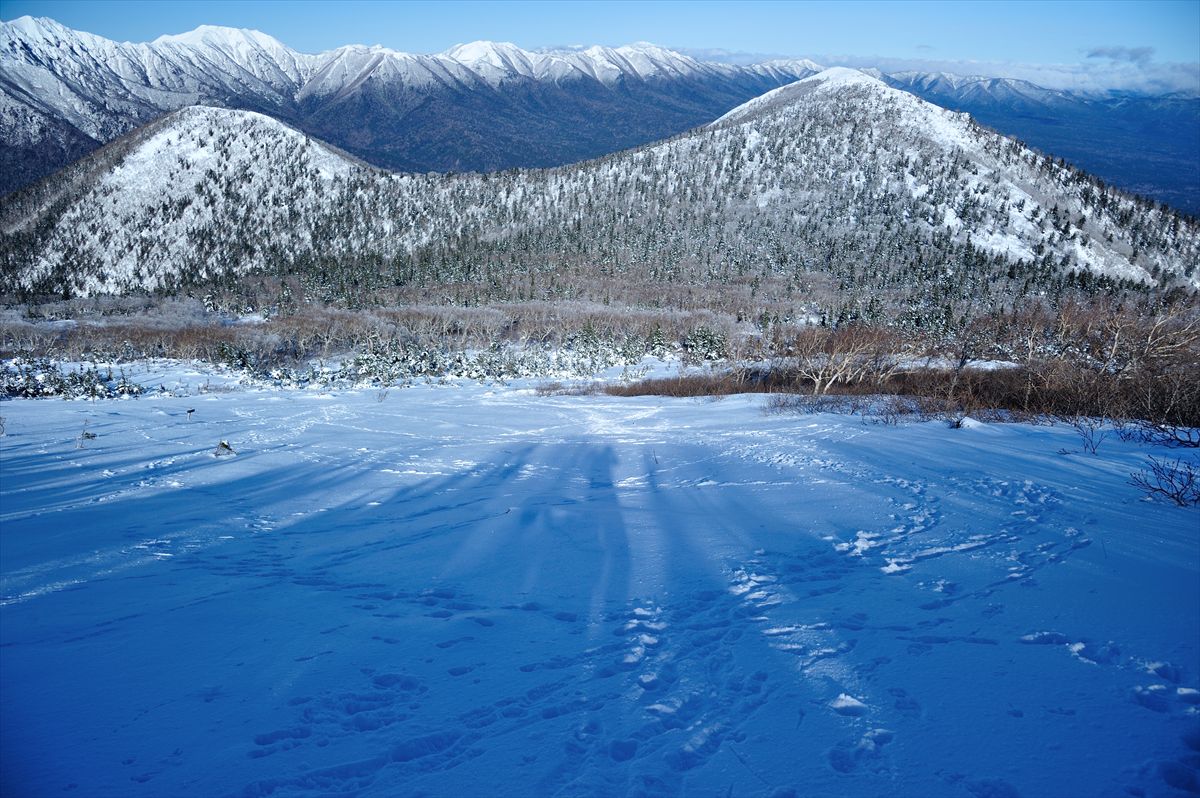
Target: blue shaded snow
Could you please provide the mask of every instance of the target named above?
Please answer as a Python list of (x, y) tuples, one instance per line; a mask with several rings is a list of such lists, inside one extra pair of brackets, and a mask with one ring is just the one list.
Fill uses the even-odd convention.
[[(462, 385), (338, 393), (252, 391), (107, 402), (15, 401), (0, 405), (7, 431), (0, 444), (0, 794), (113, 796), (834, 795), (961, 796), (1175, 795), (1200, 789), (1200, 521), (1195, 511), (1147, 501), (1126, 480), (1152, 450), (1109, 437), (1095, 456), (1081, 453), (1068, 426), (871, 424), (843, 415), (764, 415), (762, 397), (698, 400), (536, 396), (532, 391)], [(213, 456), (223, 439), (237, 454)]]

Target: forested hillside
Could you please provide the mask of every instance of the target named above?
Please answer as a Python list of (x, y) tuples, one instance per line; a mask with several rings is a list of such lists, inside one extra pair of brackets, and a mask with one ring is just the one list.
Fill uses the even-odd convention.
[(900, 315), (917, 324), (946, 324), (970, 307), (1002, 306), (1021, 296), (1151, 285), (1192, 289), (1199, 283), (1200, 233), (1195, 222), (1160, 206), (1131, 198), (1072, 168), (853, 70), (834, 69), (753, 100), (711, 125), (659, 144), (568, 167), (494, 174), (406, 175), (377, 171), (263, 115), (206, 108), (188, 108), (104, 150), (57, 178), (6, 200), (0, 249), (6, 291), (62, 295), (149, 290), (168, 292), (209, 284), (229, 284), (252, 274), (297, 277), (315, 296), (357, 303), (415, 286), (455, 303), (518, 298), (581, 298), (630, 304), (685, 302), (689, 291), (710, 287), (740, 303), (820, 300), (825, 314), (868, 318)]

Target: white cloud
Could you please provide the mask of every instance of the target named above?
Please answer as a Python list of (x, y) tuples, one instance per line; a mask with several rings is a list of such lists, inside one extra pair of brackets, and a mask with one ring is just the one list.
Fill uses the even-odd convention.
[(1087, 52), (1087, 58), (1103, 58), (1112, 61), (1125, 61), (1141, 65), (1149, 63), (1155, 51), (1153, 47), (1137, 47), (1110, 46), (1106, 47), (1095, 47)]
[[(959, 75), (1016, 78), (1049, 88), (1089, 93), (1124, 92), (1153, 95), (1181, 94), (1200, 97), (1200, 63), (1160, 63), (1152, 61), (1153, 47), (1094, 47), (1086, 53), (1087, 60), (1077, 64), (1044, 64), (922, 58), (899, 58), (880, 56), (816, 55), (805, 56), (823, 65), (878, 69), (885, 72), (913, 71), (950, 73)], [(796, 56), (715, 49), (673, 48), (699, 60), (746, 64)]]
[(1178, 94), (1200, 96), (1200, 64), (1162, 63), (1139, 60), (1127, 53), (1124, 59), (1115, 59), (1104, 56), (1088, 62), (1073, 64), (1033, 64), (1027, 63), (847, 56), (817, 56), (813, 59), (830, 66), (874, 67), (886, 72), (913, 70), (1022, 79), (1047, 88), (1097, 93), (1115, 91), (1155, 95)]
[(743, 65), (759, 63), (772, 60), (792, 58), (795, 57), (777, 53), (767, 53), (731, 50), (716, 48), (702, 48), (672, 47), (671, 49), (700, 61), (718, 62)]

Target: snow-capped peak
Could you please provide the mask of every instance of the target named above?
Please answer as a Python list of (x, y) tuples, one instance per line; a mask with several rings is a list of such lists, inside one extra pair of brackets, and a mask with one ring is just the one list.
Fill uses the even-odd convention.
[(3, 28), (16, 32), (30, 39), (45, 39), (48, 33), (60, 36), (64, 34), (70, 35), (76, 33), (50, 18), (25, 15), (9, 21), (2, 23)]
[(821, 84), (829, 86), (866, 85), (886, 87), (879, 79), (860, 70), (847, 67), (836, 66), (825, 69), (817, 74), (803, 79), (798, 83)]
[(484, 61), (494, 63), (513, 58), (528, 60), (535, 58), (536, 54), (528, 52), (514, 44), (507, 42), (495, 42), (482, 40), (453, 46), (441, 54), (463, 64)]
[(269, 35), (257, 30), (208, 25), (201, 25), (193, 30), (179, 34), (163, 35), (154, 40), (154, 45), (175, 44), (216, 47), (224, 49), (240, 48), (250, 44), (260, 47), (286, 49), (282, 43)]
[(665, 74), (686, 75), (704, 71), (705, 65), (687, 56), (652, 43), (642, 42), (616, 47), (600, 46), (547, 48), (535, 51), (527, 51), (513, 44), (504, 42), (477, 41), (452, 47), (437, 56), (464, 66), (493, 85), (514, 77), (555, 80), (570, 76), (588, 77), (610, 84), (622, 78), (645, 79)]
[(845, 67), (831, 67), (818, 73), (770, 91), (733, 109), (711, 124), (715, 126), (722, 123), (744, 120), (750, 116), (784, 106), (815, 90), (828, 91), (835, 91), (850, 87), (868, 87), (886, 92), (894, 91), (881, 81), (858, 70)]
[(636, 52), (644, 54), (648, 56), (663, 58), (675, 61), (694, 62), (694, 59), (680, 53), (652, 43), (643, 41), (639, 41), (631, 44), (622, 46), (616, 49), (626, 52)]
[(790, 69), (794, 71), (800, 71), (804, 70), (816, 72), (824, 71), (827, 68), (809, 59), (788, 59), (774, 59), (762, 62), (757, 66), (766, 67), (773, 67)]
[(28, 15), (23, 15), (4, 24), (28, 35), (33, 35), (39, 33), (44, 27), (55, 26), (61, 27), (58, 23), (49, 18), (43, 17), (35, 17)]
[(476, 41), (457, 45), (444, 52), (441, 56), (466, 67), (493, 85), (512, 77), (535, 77), (538, 63), (546, 57), (526, 51), (514, 44), (506, 42)]
[(47, 47), (52, 51), (62, 47), (64, 42), (76, 42), (87, 47), (100, 47), (113, 44), (106, 39), (92, 34), (71, 29), (50, 18), (26, 15), (9, 21), (0, 22), (0, 43), (23, 44), (37, 52)]
[(616, 48), (616, 52), (620, 53), (639, 67), (638, 71), (642, 76), (667, 71), (678, 73), (686, 73), (697, 71), (703, 67), (700, 63), (688, 56), (647, 42), (639, 42), (634, 44)]

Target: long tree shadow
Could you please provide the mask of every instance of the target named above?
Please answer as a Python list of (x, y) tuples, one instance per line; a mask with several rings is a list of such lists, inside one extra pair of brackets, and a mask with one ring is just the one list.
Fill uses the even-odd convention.
[[(6, 729), (39, 716), (37, 735), (5, 734), (5, 759), (22, 763), (10, 778), (23, 789), (47, 786), (48, 773), (77, 781), (95, 791), (123, 789), (130, 795), (181, 792), (268, 794), (384, 792), (459, 795), (489, 792), (488, 772), (518, 774), (521, 785), (540, 794), (684, 794), (711, 761), (718, 771), (759, 767), (738, 753), (757, 718), (801, 717), (813, 693), (785, 677), (794, 661), (761, 633), (764, 609), (736, 586), (738, 568), (749, 568), (759, 527), (782, 528), (778, 503), (766, 507), (728, 487), (699, 488), (662, 484), (650, 454), (582, 437), (555, 443), (487, 447), (484, 463), (402, 484), (399, 476), (381, 473), (388, 455), (328, 462), (245, 459), (232, 479), (171, 492), (121, 495), (100, 507), (56, 513), (61, 522), (121, 531), (116, 560), (61, 591), (7, 608), (2, 650), (24, 688), (3, 698)], [(107, 683), (105, 702), (142, 709), (117, 730), (103, 722), (104, 713), (73, 713), (68, 703), (97, 699), (50, 687), (97, 680)], [(156, 768), (145, 782), (131, 782), (124, 759), (145, 757), (158, 737), (187, 754)], [(705, 447), (697, 447), (675, 476), (693, 485), (719, 465)], [(616, 478), (621, 456), (643, 455), (646, 487), (634, 490)], [(54, 735), (80, 752), (70, 763), (55, 760), (44, 743)], [(209, 768), (201, 751), (244, 751), (220, 771)], [(817, 554), (817, 546), (794, 545), (792, 563)]]
[[(190, 700), (198, 685), (179, 672), (178, 628), (188, 629), (189, 673), (204, 673), (203, 705), (192, 709), (215, 723), (227, 722), (236, 697), (237, 715), (264, 729), (257, 737), (233, 728), (214, 745), (244, 745), (250, 755), (241, 766), (202, 777), (219, 792), (251, 779), (306, 770), (286, 754), (300, 737), (272, 733), (278, 714), (295, 714), (293, 684), (316, 690), (329, 712), (308, 713), (313, 735), (320, 732), (328, 745), (303, 751), (306, 762), (336, 761), (349, 750), (390, 750), (402, 715), (393, 708), (415, 678), (425, 691), (447, 694), (422, 713), (421, 727), (432, 727), (501, 693), (506, 670), (524, 676), (511, 658), (554, 638), (625, 599), (628, 550), (613, 487), (611, 449), (582, 443), (539, 449), (533, 445), (513, 449), (496, 462), (403, 486), (380, 488), (377, 463), (278, 465), (228, 482), (164, 493), (122, 495), (98, 507), (56, 512), (53, 524), (107, 529), (110, 539), (153, 537), (157, 548), (116, 547), (110, 561), (81, 563), (75, 583), (7, 608), (3, 636), (6, 670), (19, 675), (22, 691), (6, 691), (5, 727), (36, 716), (64, 718), (45, 730), (79, 742), (80, 755), (69, 769), (92, 785), (158, 794), (171, 789), (166, 773), (130, 787), (126, 770), (82, 741), (107, 731), (95, 715), (75, 719), (48, 686), (109, 678), (109, 700), (164, 706)], [(23, 764), (5, 782), (35, 787), (37, 774), (62, 773), (42, 735), (6, 734), (6, 760)], [(150, 711), (118, 736), (133, 749), (163, 713)], [(291, 501), (318, 494), (335, 500), (293, 517), (282, 512)], [(379, 700), (355, 703), (338, 697), (339, 685), (353, 690), (353, 681)], [(446, 657), (473, 648), (471, 664), (447, 666)], [(421, 672), (393, 680), (364, 676), (368, 672)], [(36, 534), (40, 519), (26, 519), (20, 534)], [(460, 677), (473, 670), (491, 677), (464, 682)], [(253, 668), (253, 688), (245, 681), (243, 668)], [(437, 645), (461, 639), (456, 651)]]

